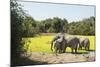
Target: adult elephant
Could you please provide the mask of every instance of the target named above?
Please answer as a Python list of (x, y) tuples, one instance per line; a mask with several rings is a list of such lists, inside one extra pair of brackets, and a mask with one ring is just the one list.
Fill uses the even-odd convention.
[(80, 38), (79, 47), (79, 49), (85, 48), (85, 50), (89, 50), (90, 46), (90, 40), (87, 38)]
[(67, 47), (70, 47), (73, 54), (75, 49), (75, 53), (77, 53), (78, 43), (79, 45), (79, 39), (76, 37), (70, 37), (65, 39), (67, 40), (64, 42), (66, 42), (65, 46), (63, 50), (63, 52), (65, 52)]
[(53, 44), (54, 46), (54, 47), (56, 54), (58, 50), (60, 54), (62, 51), (61, 51), (63, 48), (62, 49), (63, 43), (65, 43), (64, 40), (65, 40), (65, 36), (64, 33), (60, 33), (56, 35), (51, 42), (51, 49), (53, 52)]
[(62, 37), (54, 41), (54, 50), (56, 51), (54, 51), (57, 56), (57, 53), (62, 53), (66, 43), (65, 44), (65, 39), (63, 35)]

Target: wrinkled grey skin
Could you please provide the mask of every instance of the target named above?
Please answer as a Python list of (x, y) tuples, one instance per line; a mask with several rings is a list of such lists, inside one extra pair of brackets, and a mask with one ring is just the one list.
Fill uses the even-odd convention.
[(76, 37), (68, 37), (70, 38), (66, 38), (66, 42), (65, 47), (63, 50), (63, 52), (65, 52), (67, 47), (70, 47), (72, 51), (73, 54), (75, 49), (75, 53), (77, 53), (78, 43), (79, 45), (79, 39)]
[(63, 37), (64, 36), (63, 33), (60, 33), (56, 35), (51, 42), (51, 49), (53, 52), (53, 43), (58, 39)]
[(57, 39), (54, 43), (55, 54), (57, 55), (57, 53), (62, 53), (65, 46), (64, 42), (65, 44), (65, 41), (64, 36), (60, 37), (62, 38)]
[(84, 40), (86, 39), (82, 38), (79, 38), (79, 49), (83, 49), (82, 48), (84, 45)]
[(54, 47), (56, 55), (57, 55), (57, 51), (59, 51), (59, 53), (65, 53), (67, 47), (70, 47), (72, 51), (73, 54), (75, 49), (75, 53), (77, 53), (78, 43), (79, 45), (79, 39), (76, 37), (72, 37), (66, 38), (62, 36), (63, 37), (58, 38), (60, 39), (55, 40), (54, 45)]
[(51, 42), (51, 49), (53, 52), (53, 46), (54, 44), (54, 49), (56, 54), (58, 53), (56, 52), (62, 53), (63, 47), (63, 43), (66, 43), (64, 42), (65, 40), (65, 35), (63, 33), (59, 33), (59, 34), (55, 36)]
[(87, 38), (80, 38), (79, 47), (79, 49), (85, 48), (85, 50), (89, 50), (90, 46), (90, 40)]

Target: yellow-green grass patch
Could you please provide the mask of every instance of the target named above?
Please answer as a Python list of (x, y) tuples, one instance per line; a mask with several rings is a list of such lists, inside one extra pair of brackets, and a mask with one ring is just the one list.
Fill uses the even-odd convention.
[[(27, 44), (29, 45), (28, 52), (48, 52), (48, 53), (52, 52), (50, 46), (51, 48), (51, 40), (53, 39), (54, 35), (42, 35), (40, 36), (28, 38), (23, 38), (24, 41), (28, 40), (27, 39), (31, 42)], [(90, 50), (95, 50), (95, 36), (83, 36), (77, 35), (77, 37), (88, 38), (89, 38), (90, 42)], [(71, 52), (71, 49), (69, 48), (66, 49), (67, 52)], [(78, 50), (78, 52), (87, 52), (84, 50)], [(23, 44), (25, 45), (28, 43)], [(24, 48), (25, 48), (25, 47), (24, 46)]]

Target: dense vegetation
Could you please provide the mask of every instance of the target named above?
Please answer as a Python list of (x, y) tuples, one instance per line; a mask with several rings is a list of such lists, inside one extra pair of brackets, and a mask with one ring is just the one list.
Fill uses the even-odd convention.
[[(26, 13), (22, 10), (21, 5), (19, 8), (19, 4), (15, 3), (18, 4), (13, 6), (11, 2), (11, 14), (13, 14), (11, 19), (14, 24), (15, 24), (14, 29), (15, 27), (18, 28), (19, 33), (26, 37), (27, 36), (34, 36), (34, 34), (43, 33), (56, 33), (63, 32), (75, 35), (95, 35), (95, 17), (92, 16), (88, 18), (82, 19), (84, 20), (78, 21), (68, 22), (67, 19), (64, 18), (62, 19), (58, 17), (50, 18), (48, 18), (44, 20), (39, 21), (34, 19), (34, 18), (27, 14), (24, 14)], [(16, 12), (15, 14), (13, 13)]]
[(24, 19), (24, 22), (22, 23), (22, 27), (24, 34), (24, 36), (34, 36), (34, 34), (43, 33), (57, 33), (62, 32), (75, 35), (95, 35), (95, 17), (92, 17), (84, 19), (82, 21), (78, 21), (70, 22), (70, 23), (66, 20), (68, 19), (63, 18), (65, 19), (58, 18), (60, 17), (55, 17), (51, 19), (52, 18), (50, 18), (43, 20), (40, 21), (36, 20), (30, 16), (26, 16)]
[(35, 20), (30, 16), (26, 16), (23, 23), (22, 22), (22, 27), (24, 34), (22, 35), (27, 36), (34, 36), (35, 34), (44, 33), (57, 33), (62, 32), (75, 35), (95, 35), (95, 17), (92, 17), (84, 19), (82, 21), (78, 21), (70, 22), (70, 23), (66, 20), (68, 19), (63, 18), (65, 19), (58, 18), (60, 17), (55, 17), (51, 19), (52, 18), (50, 18), (43, 20), (39, 21)]
[(68, 22), (67, 19), (64, 18), (62, 19), (58, 17), (50, 18), (43, 20), (39, 21), (34, 19), (34, 18), (29, 15), (24, 12), (26, 11), (23, 11), (22, 6), (15, 1), (17, 0), (11, 0), (10, 4), (11, 14), (11, 45), (12, 63), (13, 64), (15, 63), (14, 60), (15, 57), (18, 58), (21, 52), (25, 52), (22, 50), (22, 48), (24, 44), (22, 43), (21, 42), (23, 37), (31, 37), (36, 35), (34, 34), (45, 33), (55, 33), (62, 32), (70, 34), (79, 35), (95, 35), (95, 17), (92, 16), (88, 18), (84, 19), (80, 21)]
[(48, 18), (48, 19), (36, 22), (36, 24), (38, 28), (37, 28), (39, 33), (53, 33), (64, 32), (69, 34), (78, 35), (95, 35), (95, 17), (92, 17), (81, 20), (83, 21), (70, 22), (70, 23), (66, 20), (68, 19), (63, 18), (65, 19), (62, 19), (57, 17), (53, 17), (55, 18), (50, 19), (52, 18)]
[(34, 34), (43, 33), (57, 33), (62, 32), (75, 35), (95, 35), (95, 17), (92, 17), (84, 19), (82, 21), (70, 22), (70, 23), (66, 20), (68, 19), (63, 18), (65, 19), (58, 18), (60, 17), (55, 17), (51, 19), (52, 18), (50, 18), (43, 20), (39, 21), (35, 20), (30, 16), (26, 16), (24, 19), (23, 23), (22, 24), (22, 31), (24, 32), (23, 36), (34, 36)]

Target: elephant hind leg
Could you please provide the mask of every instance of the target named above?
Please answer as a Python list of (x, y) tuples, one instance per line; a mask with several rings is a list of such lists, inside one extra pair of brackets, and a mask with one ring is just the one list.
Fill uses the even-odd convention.
[(77, 49), (82, 50), (82, 46), (78, 46), (80, 47)]
[(84, 48), (86, 49), (85, 50), (89, 51), (89, 46)]
[(90, 44), (88, 44), (88, 48), (87, 46), (88, 52), (90, 49)]
[(88, 45), (88, 50), (89, 52), (90, 48)]
[(85, 50), (89, 51), (89, 45), (87, 44), (86, 43)]
[(75, 48), (75, 53), (77, 53), (77, 48)]
[(73, 54), (73, 48), (71, 48), (72, 52)]

